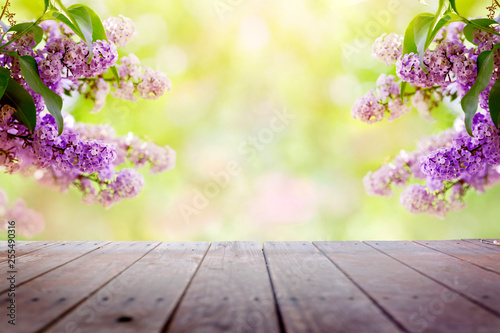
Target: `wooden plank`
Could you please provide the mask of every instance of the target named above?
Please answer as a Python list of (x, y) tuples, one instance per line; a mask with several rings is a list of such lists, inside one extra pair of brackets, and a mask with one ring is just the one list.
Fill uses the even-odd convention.
[[(16, 258), (48, 246), (52, 246), (60, 242), (52, 241), (15, 241), (15, 251)], [(7, 241), (0, 241), (0, 262), (7, 261), (8, 257), (7, 247), (8, 243)]]
[(445, 240), (441, 241), (415, 241), (417, 243), (442, 252), (457, 258), (489, 270), (500, 274), (500, 251), (491, 248), (478, 245), (473, 243), (460, 240)]
[(264, 251), (277, 300), (286, 332), (401, 332), (397, 325), (387, 317), (360, 289), (309, 242), (264, 242)]
[(401, 241), (397, 242), (393, 241), (371, 241), (366, 243), (422, 273), (438, 282), (467, 297), (490, 311), (500, 317), (500, 281), (500, 275), (483, 269), (471, 264), (423, 246), (413, 242), (405, 241)]
[(500, 318), (449, 289), (369, 246), (361, 242), (315, 242), (314, 244), (333, 262), (343, 271), (395, 320), (409, 332), (497, 332), (500, 325)]
[[(17, 316), (16, 321), (16, 333), (29, 333), (39, 331), (60, 317), (67, 311), (76, 305), (139, 259), (156, 246), (159, 242), (114, 242), (98, 249), (65, 265), (61, 266), (22, 285), (16, 291)], [(0, 295), (0, 307), (5, 308), (10, 300), (6, 292)], [(0, 323), (0, 332), (7, 332), (11, 326), (3, 319)]]
[(167, 327), (167, 332), (262, 332), (271, 333), (280, 331), (271, 285), (261, 247), (259, 242), (215, 242), (211, 246), (186, 292), (173, 318)]
[(492, 242), (497, 241), (498, 243), (498, 240), (492, 239), (463, 239), (463, 241), (473, 243), (473, 244), (481, 246), (492, 249), (492, 250), (496, 250), (500, 251), (500, 245), (497, 245)]
[(64, 318), (48, 329), (47, 332), (63, 332), (78, 329), (78, 333), (87, 333), (102, 332), (109, 333), (160, 332), (170, 316), (203, 258), (209, 246), (209, 243), (184, 243), (163, 243), (150, 252), (82, 303)]
[[(16, 259), (15, 267), (18, 273), (16, 279), (17, 287), (23, 283), (81, 256), (109, 242), (63, 242), (54, 246), (45, 247)], [(7, 291), (10, 284), (7, 279), (0, 280), (0, 293)], [(0, 271), (5, 272), (9, 270), (9, 265), (7, 261), (0, 264)]]

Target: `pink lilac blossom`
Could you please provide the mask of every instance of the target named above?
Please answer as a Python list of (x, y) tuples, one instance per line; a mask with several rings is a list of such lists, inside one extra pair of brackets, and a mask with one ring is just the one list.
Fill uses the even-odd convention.
[(84, 195), (84, 201), (90, 204), (98, 202), (106, 208), (110, 207), (123, 199), (136, 197), (140, 192), (144, 184), (144, 177), (134, 169), (128, 168), (119, 171), (113, 175), (105, 175), (105, 180), (102, 179), (97, 182), (97, 185), (87, 178), (81, 179), (77, 185)]
[(154, 70), (146, 66), (141, 66), (138, 58), (135, 55), (131, 54), (128, 56), (120, 58), (120, 64), (118, 67), (118, 73), (120, 77), (120, 83), (113, 83), (113, 88), (112, 95), (116, 98), (133, 101), (137, 100), (137, 95), (144, 99), (156, 99), (163, 95), (166, 92), (170, 91), (171, 87), (171, 82), (163, 73)]
[(463, 44), (464, 39), (463, 30), (466, 24), (463, 22), (453, 22), (439, 30), (434, 40), (434, 42), (438, 43), (444, 40), (448, 40), (454, 42), (462, 42)]
[(4, 215), (8, 203), (8, 199), (7, 195), (4, 190), (0, 189), (0, 216)]
[(108, 125), (99, 125), (75, 124), (75, 130), (83, 137), (108, 142), (113, 144), (117, 153), (117, 157), (115, 163), (119, 165), (126, 163), (132, 163), (137, 168), (141, 168), (148, 165), (152, 174), (170, 170), (175, 167), (176, 159), (176, 154), (174, 150), (168, 146), (159, 146), (151, 142), (143, 141), (132, 133), (122, 136), (118, 136), (115, 132), (113, 128)]
[(371, 124), (382, 120), (387, 112), (388, 115), (387, 120), (392, 121), (408, 113), (411, 109), (408, 105), (408, 99), (401, 101), (399, 84), (395, 80), (395, 76), (382, 74), (377, 80), (376, 89), (372, 89), (365, 95), (357, 100), (351, 109), (351, 113), (353, 117), (366, 123)]
[(136, 33), (136, 28), (134, 23), (131, 19), (126, 17), (120, 14), (119, 17), (111, 17), (103, 21), (103, 25), (106, 31), (107, 36), (110, 41), (115, 44), (119, 47), (124, 47), (135, 37)]
[(31, 209), (27, 208), (26, 203), (21, 199), (17, 199), (11, 207), (7, 207), (8, 203), (8, 199), (4, 191), (0, 189), (0, 231), (6, 231), (8, 227), (8, 221), (15, 221), (16, 233), (27, 238), (32, 237), (40, 232), (44, 229), (45, 223), (43, 216), (39, 213)]
[(402, 52), (403, 36), (393, 33), (388, 34), (384, 34), (377, 38), (374, 43), (372, 49), (372, 53), (373, 57), (387, 65), (391, 65), (395, 63), (397, 59), (401, 56)]
[(450, 207), (446, 200), (429, 192), (424, 185), (416, 184), (412, 184), (405, 188), (400, 197), (400, 202), (402, 206), (412, 214), (418, 214), (425, 213), (440, 218), (444, 218), (449, 211)]

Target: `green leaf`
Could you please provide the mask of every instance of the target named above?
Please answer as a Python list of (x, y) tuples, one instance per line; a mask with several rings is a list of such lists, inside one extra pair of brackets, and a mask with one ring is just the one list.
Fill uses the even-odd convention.
[(475, 44), (473, 40), (474, 40), (473, 32), (477, 30), (484, 30), (489, 31), (486, 29), (481, 29), (481, 27), (488, 27), (493, 24), (497, 24), (499, 23), (495, 21), (490, 19), (484, 18), (480, 18), (482, 19), (476, 19), (472, 20), (465, 26), (463, 30), (465, 38), (470, 42), (474, 44)]
[(45, 85), (39, 76), (39, 72), (36, 61), (33, 57), (26, 55), (19, 57), (20, 64), (23, 75), (27, 83), (35, 93), (41, 94), (44, 99), (45, 105), (56, 121), (58, 127), (59, 135), (63, 132), (63, 119), (61, 113), (63, 102), (61, 97)]
[(404, 97), (404, 93), (407, 87), (407, 82), (402, 81), (400, 87), (400, 94), (401, 100), (402, 102)]
[(431, 26), (433, 28), (435, 27), (438, 21), (439, 21), (446, 11), (445, 0), (439, 0), (439, 5), (435, 15), (432, 23)]
[(52, 16), (54, 19), (63, 23), (69, 27), (71, 29), (83, 40), (84, 40), (84, 37), (82, 33), (77, 26), (76, 26), (72, 23), (70, 19), (63, 14), (59, 12), (54, 11), (52, 14)]
[(417, 47), (415, 43), (415, 38), (414, 34), (415, 28), (415, 21), (417, 20), (418, 16), (417, 16), (410, 22), (405, 32), (403, 46), (403, 55), (410, 53), (417, 53)]
[(50, 3), (50, 0), (44, 0), (45, 8), (44, 7), (44, 12), (46, 12), (49, 7)]
[(449, 0), (450, 4), (452, 8), (455, 12), (455, 13), (459, 14), (458, 13), (456, 6), (455, 0)]
[(90, 14), (85, 6), (79, 5), (75, 5), (68, 8), (68, 12), (73, 18), (76, 22), (83, 36), (84, 41), (87, 43), (89, 50), (89, 55), (87, 63), (91, 62), (93, 55), (92, 47), (93, 41), (93, 29), (92, 20)]
[(491, 117), (493, 122), (497, 128), (498, 128), (500, 121), (500, 80), (498, 79), (497, 79), (491, 89), (490, 94), (489, 92), (488, 104)]
[(427, 72), (423, 63), (423, 57), (426, 49), (427, 39), (432, 29), (431, 25), (435, 17), (434, 15), (430, 14), (421, 14), (417, 16), (414, 25), (414, 39), (417, 50), (420, 60), (420, 64), (423, 70)]
[(9, 77), (8, 86), (0, 100), (0, 104), (4, 105), (7, 104), (11, 106), (17, 110), (14, 114), (14, 117), (19, 120), (22, 124), (26, 126), (30, 132), (33, 132), (36, 126), (36, 107), (33, 99), (31, 95), (18, 83), (11, 77)]
[(472, 121), (478, 106), (479, 95), (488, 85), (491, 79), (494, 66), (493, 63), (494, 53), (500, 46), (499, 44), (494, 46), (493, 51), (484, 51), (478, 56), (477, 63), (478, 72), (476, 80), (471, 88), (462, 99), (461, 104), (462, 108), (465, 113), (465, 124), (467, 132), (472, 136)]
[(452, 18), (448, 15), (446, 15), (439, 20), (434, 28), (430, 33), (428, 36), (425, 47), (425, 51), (428, 48), (441, 28), (448, 23), (451, 19)]
[(111, 68), (111, 72), (112, 72), (118, 84), (119, 84), (120, 79), (117, 68), (115, 67), (117, 66), (112, 66)]
[(11, 27), (10, 28), (7, 32), (15, 32), (19, 33), (23, 32), (28, 33), (33, 33), (36, 44), (37, 45), (42, 41), (43, 37), (43, 29), (37, 25), (36, 25), (32, 22), (26, 22), (24, 23), (20, 23), (15, 25)]
[(82, 7), (86, 9), (90, 16), (92, 24), (92, 39), (94, 42), (98, 40), (103, 40), (108, 41), (107, 37), (106, 32), (103, 25), (101, 20), (97, 14), (90, 8), (86, 6), (82, 5), (79, 5)]
[(4, 67), (0, 67), (0, 99), (2, 98), (8, 85), (9, 79), (11, 76), (10, 70)]
[(0, 52), (8, 55), (12, 57), (19, 58), (19, 54), (18, 53), (14, 51), (10, 51), (0, 50)]

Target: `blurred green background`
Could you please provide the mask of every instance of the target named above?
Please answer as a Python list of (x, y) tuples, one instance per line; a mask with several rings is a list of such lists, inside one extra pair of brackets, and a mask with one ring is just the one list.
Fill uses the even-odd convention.
[[(371, 57), (371, 44), (383, 31), (403, 34), (407, 24), (419, 12), (436, 10), (434, 1), (427, 7), (414, 0), (329, 1), (196, 0), (113, 0), (81, 1), (95, 10), (103, 19), (122, 14), (135, 21), (139, 35), (120, 53), (135, 53), (144, 64), (166, 73), (173, 83), (172, 91), (157, 101), (121, 102), (109, 97), (107, 107), (98, 114), (89, 114), (91, 104), (80, 100), (70, 108), (77, 120), (92, 123), (111, 123), (121, 135), (130, 132), (153, 139), (156, 143), (173, 147), (178, 153), (177, 167), (172, 171), (153, 176), (146, 174), (146, 186), (138, 198), (123, 201), (108, 210), (82, 203), (80, 194), (75, 190), (62, 194), (19, 176), (0, 175), (0, 187), (5, 189), (11, 199), (23, 197), (30, 207), (42, 212), (46, 220), (45, 231), (33, 238), (47, 240), (248, 240), (313, 240), (491, 238), (500, 235), (497, 201), (500, 196), (500, 188), (494, 188), (481, 195), (470, 193), (467, 198), (468, 207), (441, 220), (423, 215), (410, 215), (399, 204), (399, 191), (391, 198), (368, 197), (364, 192), (361, 182), (362, 177), (401, 149), (412, 150), (419, 138), (450, 126), (452, 119), (445, 108), (441, 109), (436, 123), (431, 124), (419, 118), (416, 111), (396, 121), (366, 125), (351, 118), (350, 109), (356, 98), (371, 88), (380, 73), (394, 71)], [(42, 0), (15, 0), (13, 6), (19, 20), (36, 18), (41, 11)], [(468, 16), (486, 16), (485, 8), (491, 1), (458, 1), (459, 9)], [(224, 185), (214, 188), (213, 177), (226, 169), (228, 162), (241, 166)], [(289, 121), (278, 129), (274, 128), (276, 114), (290, 114)], [(207, 202), (200, 201), (198, 193), (218, 189)], [(193, 209), (193, 199), (199, 205)]]

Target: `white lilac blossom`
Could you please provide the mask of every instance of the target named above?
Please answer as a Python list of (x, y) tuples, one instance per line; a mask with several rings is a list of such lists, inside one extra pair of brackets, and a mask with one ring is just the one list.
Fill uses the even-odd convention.
[[(5, 49), (18, 54), (0, 53), (0, 66), (9, 70), (13, 79), (32, 96), (36, 113), (36, 126), (30, 129), (16, 117), (17, 110), (8, 104), (0, 105), (0, 171), (36, 178), (43, 185), (56, 188), (63, 192), (73, 187), (81, 191), (85, 202), (103, 204), (107, 209), (123, 199), (137, 197), (144, 184), (144, 176), (137, 170), (147, 166), (152, 174), (166, 171), (174, 168), (176, 155), (170, 147), (143, 140), (131, 133), (124, 136), (118, 136), (110, 125), (92, 125), (75, 121), (72, 116), (64, 113), (64, 130), (59, 134), (59, 124), (47, 110), (43, 96), (34, 92), (25, 79), (18, 56), (28, 55), (34, 59), (38, 68), (41, 81), (56, 94), (78, 94), (94, 102), (94, 109), (90, 112), (96, 112), (104, 107), (108, 95), (134, 101), (139, 97), (145, 99), (157, 99), (170, 89), (171, 82), (164, 74), (142, 65), (134, 54), (118, 58), (117, 47), (125, 46), (136, 34), (135, 26), (131, 19), (121, 16), (103, 21), (107, 38), (92, 41), (91, 48), (64, 24), (46, 20), (40, 24), (43, 32), (43, 43), (37, 44), (34, 34), (28, 33), (16, 39), (14, 34), (7, 34), (1, 42)], [(6, 194), (0, 189), (0, 217), (16, 219), (21, 234), (30, 237), (42, 230), (44, 223), (41, 215), (27, 208), (23, 200), (19, 198), (12, 206), (8, 206)], [(115, 65), (119, 76), (119, 84), (111, 71)]]

